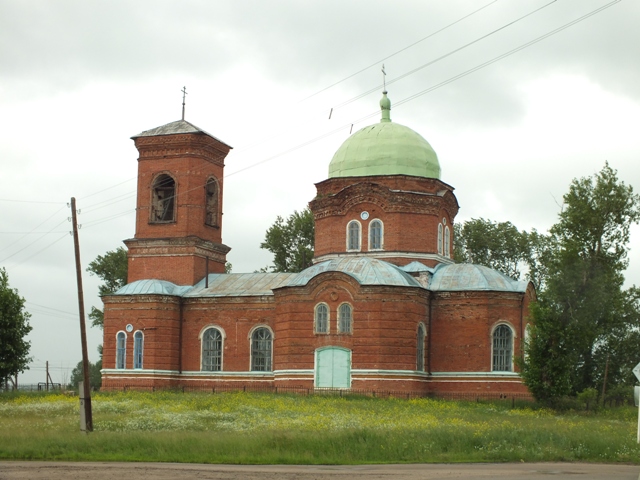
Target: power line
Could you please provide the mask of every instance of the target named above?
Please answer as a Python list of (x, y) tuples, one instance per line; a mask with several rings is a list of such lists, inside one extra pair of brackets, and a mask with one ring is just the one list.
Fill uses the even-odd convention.
[[(558, 0), (552, 0), (552, 1), (516, 19), (482, 36), (477, 38), (470, 42), (447, 53), (412, 70), (390, 80), (386, 81), (387, 85), (394, 83), (409, 76), (414, 74), (419, 71), (459, 52), (507, 28), (550, 6)], [(379, 91), (382, 85), (379, 85), (374, 88), (360, 94), (333, 107), (334, 109), (338, 109), (349, 104), (374, 92)]]
[(375, 66), (379, 65), (390, 58), (391, 58), (436, 35), (470, 17), (498, 1), (499, 0), (494, 0), (478, 9), (466, 15), (438, 30), (403, 48), (361, 69), (326, 87), (325, 87), (318, 91), (301, 100), (301, 102), (309, 99), (343, 82)]

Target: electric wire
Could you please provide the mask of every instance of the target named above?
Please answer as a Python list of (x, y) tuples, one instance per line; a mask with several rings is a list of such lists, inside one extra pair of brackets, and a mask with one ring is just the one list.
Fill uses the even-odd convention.
[[(568, 23), (498, 56), (452, 77), (446, 80), (399, 101), (394, 102), (394, 106), (397, 107), (416, 98), (468, 75), (511, 55), (518, 52), (563, 30), (583, 21), (620, 2), (622, 0), (615, 0), (590, 12)], [(225, 179), (234, 175), (270, 161), (309, 145), (374, 116), (380, 113), (377, 111), (315, 137), (283, 151), (223, 176)], [(552, 4), (558, 0), (555, 0), (537, 9), (462, 47), (446, 54), (441, 59), (485, 38), (523, 19)], [(86, 223), (92, 226), (132, 213), (132, 209), (123, 212)], [(440, 59), (437, 59), (388, 82), (391, 83), (412, 74), (425, 67), (432, 64)], [(191, 191), (206, 187), (202, 185), (180, 193), (176, 198)], [(93, 205), (105, 204), (110, 205), (116, 203), (110, 199)], [(130, 179), (102, 190), (101, 192), (130, 181)], [(356, 97), (359, 98), (376, 90), (375, 89)], [(59, 203), (57, 202), (42, 202), (46, 203)], [(342, 102), (341, 107), (346, 103)], [(134, 196), (135, 192), (129, 195)]]
[[(35, 230), (41, 226), (58, 213), (66, 207), (62, 206), (61, 208), (57, 210), (43, 221), (35, 227), (29, 232), (25, 233), (24, 236), (19, 238), (13, 242), (1, 249), (0, 248), (0, 253), (4, 251), (15, 244), (23, 240), (27, 234), (28, 235), (34, 233)], [(8, 233), (6, 232), (0, 232), (1, 233)], [(49, 232), (44, 232), (47, 233), (51, 233)]]
[[(394, 107), (397, 107), (464, 77), (541, 41), (563, 30), (583, 21), (592, 16), (620, 2), (622, 0), (615, 0), (536, 38), (500, 55), (456, 75), (435, 85), (399, 101), (394, 101)], [(297, 145), (235, 171), (224, 175), (223, 180), (232, 176), (268, 162), (307, 146), (370, 118), (380, 114), (378, 110), (348, 123), (305, 141)], [(206, 185), (200, 185), (186, 191), (183, 191), (173, 197), (177, 199), (182, 195), (197, 189), (204, 188)], [(548, 6), (557, 1), (555, 0), (547, 4), (511, 23), (513, 23), (534, 13), (539, 10)], [(92, 226), (99, 223), (110, 220), (111, 218), (105, 218), (104, 220), (92, 222)], [(114, 215), (113, 219), (125, 214)]]
[(371, 68), (379, 65), (383, 62), (438, 34), (483, 10), (499, 0), (493, 0), (493, 1), (466, 15), (438, 30), (403, 48), (365, 67), (318, 91), (302, 99), (301, 102), (305, 101), (361, 73), (362, 73)]
[[(510, 27), (536, 13), (554, 4), (558, 0), (552, 0), (552, 1), (514, 20), (492, 31), (438, 57), (416, 68), (394, 78), (386, 81), (387, 86), (416, 73), (421, 70), (455, 54), (471, 46), (484, 40), (497, 33)], [(383, 85), (378, 85), (376, 87), (334, 106), (334, 110), (338, 109), (351, 103), (370, 94), (380, 90)]]
[[(402, 52), (407, 50), (420, 43), (455, 25), (481, 11), (499, 0), (493, 1), (413, 43), (399, 50), (379, 61), (346, 77), (341, 80), (330, 85), (302, 100), (303, 101), (331, 88), (336, 85)], [(554, 0), (525, 15), (516, 19), (485, 35), (434, 60), (400, 76), (386, 82), (391, 84), (452, 55), (502, 30), (543, 9), (556, 2), (558, 0)], [(315, 139), (307, 141), (300, 145), (291, 148), (227, 175), (231, 176), (259, 165), (296, 150), (316, 141), (331, 135), (332, 133), (327, 133)], [(377, 87), (345, 101), (334, 107), (334, 109), (340, 108), (378, 90), (381, 87)], [(84, 208), (92, 208), (88, 211), (96, 210), (94, 206), (102, 204), (104, 208), (118, 202), (111, 198)], [(88, 198), (133, 180), (137, 177), (133, 177), (122, 182), (89, 195), (82, 198)], [(120, 195), (127, 198), (135, 196), (135, 192), (132, 193)], [(257, 144), (255, 143), (239, 151), (243, 151), (253, 147)], [(339, 132), (343, 127), (339, 127), (333, 133)], [(273, 139), (273, 136), (271, 136), (265, 141)]]
[(65, 218), (66, 219), (62, 221), (54, 226), (51, 230), (37, 238), (30, 243), (29, 243), (19, 250), (15, 252), (9, 256), (4, 258), (5, 259), (0, 260), (0, 263), (3, 263), (10, 259), (19, 253), (23, 251), (31, 246), (38, 241), (51, 233), (53, 233), (53, 230), (61, 225), (69, 219)]

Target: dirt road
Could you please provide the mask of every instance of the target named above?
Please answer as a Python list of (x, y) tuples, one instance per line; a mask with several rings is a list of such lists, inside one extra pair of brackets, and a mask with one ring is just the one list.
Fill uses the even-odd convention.
[(242, 480), (378, 480), (402, 479), (411, 480), (431, 480), (463, 478), (467, 480), (507, 479), (548, 480), (550, 476), (583, 480), (608, 479), (620, 479), (639, 480), (640, 466), (560, 463), (506, 464), (462, 464), (450, 465), (434, 464), (339, 466), (251, 466), (149, 463), (22, 462), (0, 462), (0, 480), (42, 479), (55, 480), (134, 480), (203, 479)]

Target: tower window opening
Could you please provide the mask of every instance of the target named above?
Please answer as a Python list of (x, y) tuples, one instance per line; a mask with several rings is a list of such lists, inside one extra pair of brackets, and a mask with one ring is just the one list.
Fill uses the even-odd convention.
[(218, 189), (216, 180), (214, 178), (210, 178), (207, 182), (205, 189), (206, 200), (206, 216), (205, 221), (206, 225), (213, 226), (218, 226)]
[(171, 222), (175, 221), (175, 197), (176, 189), (175, 180), (170, 176), (166, 174), (162, 174), (156, 178), (153, 184), (152, 191), (153, 195), (151, 209), (151, 222), (156, 223)]

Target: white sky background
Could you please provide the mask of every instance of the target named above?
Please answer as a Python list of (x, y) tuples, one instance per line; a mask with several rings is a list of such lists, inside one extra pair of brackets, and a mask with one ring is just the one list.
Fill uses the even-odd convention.
[[(228, 256), (235, 272), (250, 272), (271, 263), (270, 253), (258, 247), (275, 218), (302, 209), (315, 193), (314, 183), (325, 180), (332, 155), (350, 133), (377, 121), (384, 59), (393, 120), (415, 129), (431, 143), (441, 160), (442, 180), (454, 186), (461, 207), (457, 222), (480, 217), (514, 223), (518, 228), (545, 231), (556, 221), (562, 198), (573, 178), (593, 175), (608, 161), (622, 180), (640, 192), (640, 1), (624, 0), (542, 41), (407, 102), (399, 102), (457, 76), (610, 3), (606, 0), (454, 1), (401, 0), (163, 1), (0, 1), (0, 262), (31, 311), (33, 368), (19, 377), (22, 383), (45, 381), (44, 366), (48, 359), (54, 382), (66, 382), (81, 355), (73, 248), (67, 203), (73, 195), (78, 201), (83, 270), (98, 255), (114, 249), (134, 235), (137, 152), (130, 136), (181, 118), (182, 86), (188, 87), (186, 119), (234, 147), (226, 162), (223, 241), (233, 249)], [(628, 284), (640, 284), (640, 228), (633, 228)], [(396, 82), (392, 81), (549, 3), (547, 7)], [(84, 272), (85, 308), (102, 305), (97, 295), (98, 280)], [(88, 327), (90, 358), (96, 362), (102, 331)], [(393, 54), (485, 5), (490, 6), (398, 54)], [(325, 88), (371, 65), (368, 69), (330, 88)]]

